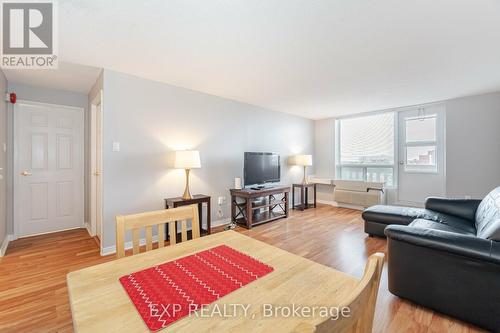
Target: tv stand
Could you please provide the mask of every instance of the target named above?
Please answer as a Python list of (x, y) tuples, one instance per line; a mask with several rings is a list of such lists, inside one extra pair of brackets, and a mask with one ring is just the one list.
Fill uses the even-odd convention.
[[(249, 229), (253, 226), (283, 218), (287, 218), (289, 213), (289, 198), (290, 186), (276, 186), (256, 190), (252, 188), (244, 189), (230, 189), (231, 199), (231, 223), (241, 225)], [(265, 198), (264, 203), (254, 205), (252, 201), (258, 198)], [(244, 202), (238, 203), (237, 198), (244, 199)], [(281, 199), (276, 198), (277, 195), (282, 195)]]

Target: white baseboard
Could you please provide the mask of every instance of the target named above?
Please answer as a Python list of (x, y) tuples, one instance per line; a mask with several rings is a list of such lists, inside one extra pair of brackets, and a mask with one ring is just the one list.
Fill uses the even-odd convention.
[(336, 207), (338, 207), (338, 203), (334, 201), (326, 200), (322, 200), (318, 199), (317, 202), (318, 203), (324, 204)]
[(89, 222), (84, 222), (84, 227), (86, 228), (89, 235), (89, 236), (93, 237), (94, 235), (92, 233), (91, 226)]
[(330, 205), (335, 207), (346, 208), (350, 209), (363, 211), (365, 208), (366, 207), (355, 205), (347, 204), (343, 203), (339, 203), (335, 201), (317, 200), (318, 204), (319, 203)]
[(226, 219), (222, 219), (220, 220), (214, 221), (211, 223), (211, 227), (215, 227), (225, 225), (230, 223), (231, 221), (231, 219), (229, 218), (224, 218)]
[[(111, 246), (105, 247), (101, 249), (101, 256), (105, 256), (113, 254), (117, 253), (116, 252), (116, 245)], [(224, 225), (230, 223), (230, 218), (225, 218), (227, 219), (216, 220), (211, 223), (211, 227), (215, 227)], [(125, 243), (125, 249), (127, 250), (133, 248), (132, 241), (130, 241)], [(139, 242), (139, 246), (143, 246), (147, 243), (146, 242), (145, 238), (141, 238)], [(158, 237), (157, 236), (153, 236), (153, 243), (158, 241)]]
[[(105, 256), (113, 254), (117, 253), (116, 252), (116, 245), (111, 246), (105, 247), (101, 249), (101, 256)], [(125, 250), (132, 249), (133, 245), (132, 241), (129, 241), (125, 243)], [(139, 241), (139, 246), (142, 246), (146, 245), (146, 239), (142, 237)], [(153, 243), (158, 242), (158, 237), (156, 234), (152, 239)]]
[(6, 235), (3, 241), (2, 242), (0, 249), (0, 257), (3, 257), (5, 254), (7, 250), (9, 242), (15, 239), (13, 235)]

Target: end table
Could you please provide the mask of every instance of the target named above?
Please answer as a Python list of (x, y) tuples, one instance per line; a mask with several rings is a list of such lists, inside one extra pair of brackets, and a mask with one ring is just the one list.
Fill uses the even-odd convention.
[[(316, 208), (316, 183), (309, 183), (307, 184), (293, 184), (292, 187), (292, 207), (293, 209), (297, 209), (297, 208), (303, 211), (304, 209), (311, 208), (311, 207)], [(297, 187), (300, 191), (300, 204), (296, 205), (295, 202), (295, 190)], [(313, 192), (314, 192), (313, 197), (313, 203), (309, 205), (308, 194), (309, 190), (307, 189), (312, 188)]]
[[(165, 203), (165, 209), (174, 208), (187, 205), (198, 204), (198, 210), (200, 229), (200, 236), (203, 236), (211, 234), (211, 197), (207, 195), (199, 194), (195, 194), (192, 199), (184, 199), (181, 197), (177, 197), (164, 199)], [(207, 225), (206, 229), (203, 229), (203, 216), (202, 212), (203, 204), (204, 202), (207, 206)], [(168, 230), (165, 231), (168, 233)]]

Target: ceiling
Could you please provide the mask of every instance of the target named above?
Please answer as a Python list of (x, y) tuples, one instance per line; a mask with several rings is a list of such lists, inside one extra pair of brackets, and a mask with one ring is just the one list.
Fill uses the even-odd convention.
[(24, 70), (2, 69), (8, 81), (53, 89), (65, 90), (80, 93), (87, 94), (95, 83), (101, 71), (99, 68), (80, 65), (62, 62), (58, 62), (58, 70), (36, 70), (34, 69)]
[(276, 110), (315, 119), (429, 102), (467, 95), (500, 90), (500, 0), (380, 0), (376, 1), (362, 0), (151, 0), (144, 1), (128, 0), (101, 1), (59, 0), (59, 60), (66, 62), (115, 70)]

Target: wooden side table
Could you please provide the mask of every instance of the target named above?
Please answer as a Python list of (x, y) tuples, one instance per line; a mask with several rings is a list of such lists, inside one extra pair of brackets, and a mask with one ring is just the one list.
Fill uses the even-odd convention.
[[(311, 207), (316, 208), (316, 183), (310, 183), (308, 184), (293, 184), (292, 187), (292, 208), (295, 209), (297, 208), (303, 211), (303, 210)], [(300, 191), (300, 204), (296, 205), (295, 202), (295, 190), (297, 187)], [(309, 205), (308, 194), (308, 188), (312, 188), (314, 193), (313, 196), (313, 203)]]
[[(197, 195), (193, 195), (193, 198), (187, 200), (180, 197), (169, 198), (165, 199), (165, 209), (174, 208), (187, 205), (197, 204), (198, 206), (199, 221), (200, 227), (200, 236), (203, 236), (211, 234), (211, 197), (207, 195), (199, 194), (195, 194)], [(207, 228), (203, 230), (202, 220), (203, 222), (203, 216), (202, 212), (203, 204), (204, 202), (207, 206)]]

